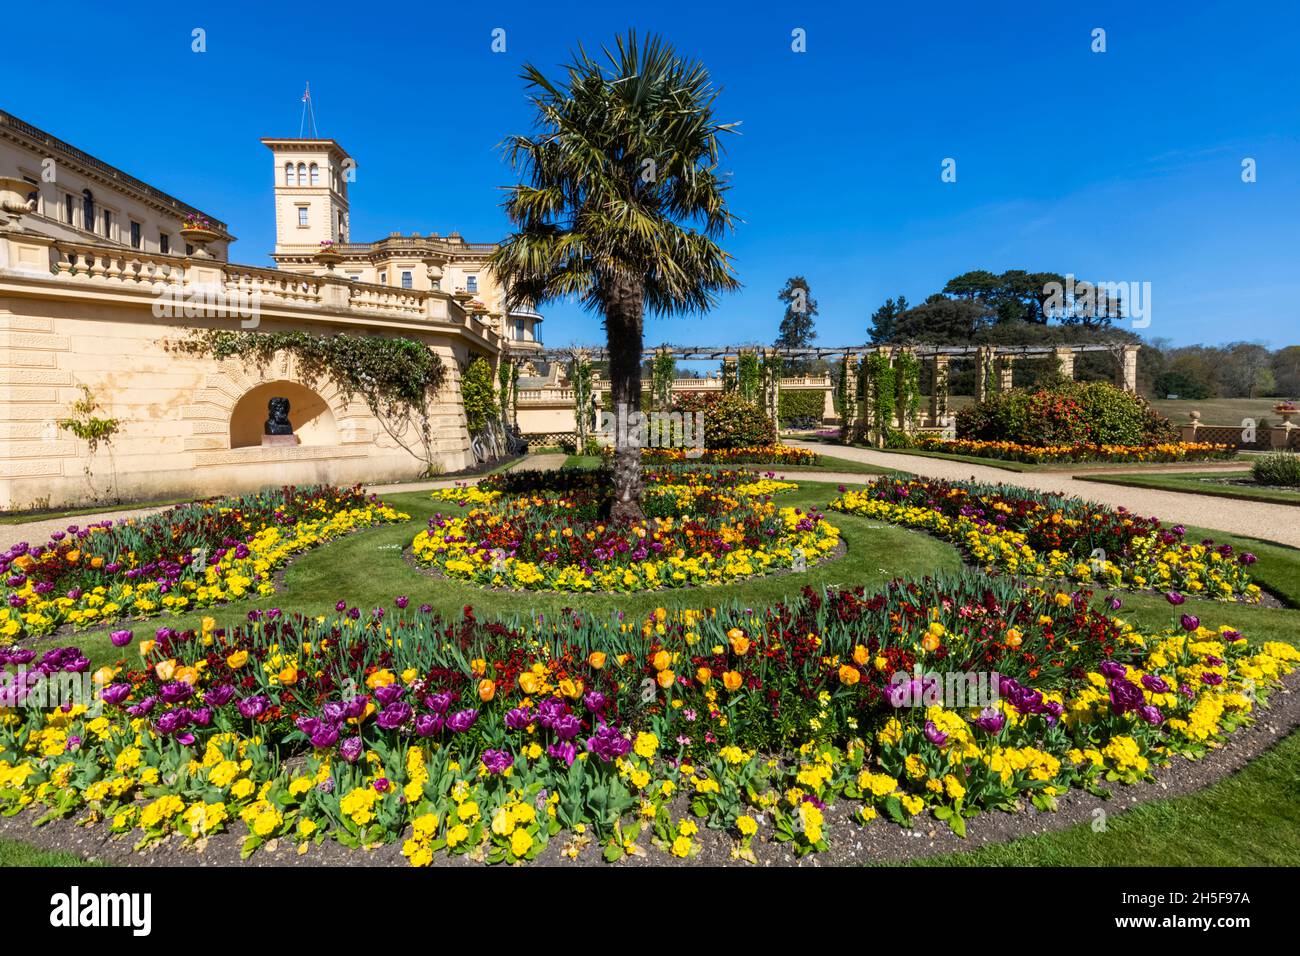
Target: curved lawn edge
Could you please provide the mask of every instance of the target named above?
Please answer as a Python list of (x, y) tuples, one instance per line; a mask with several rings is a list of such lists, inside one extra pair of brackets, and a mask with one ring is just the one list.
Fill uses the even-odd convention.
[[(958, 838), (943, 823), (928, 816), (916, 818), (922, 827), (908, 830), (882, 818), (864, 827), (854, 822), (848, 800), (841, 800), (825, 812), (830, 848), (811, 857), (796, 858), (787, 845), (773, 841), (770, 821), (761, 825), (751, 845), (758, 865), (829, 866), (917, 863), (940, 865), (985, 865), (978, 859), (981, 849), (1012, 853), (1018, 841), (1056, 840), (1063, 831), (1083, 829), (1089, 833), (1100, 809), (1116, 824), (1118, 815), (1147, 806), (1158, 809), (1176, 806), (1178, 798), (1194, 797), (1226, 782), (1300, 728), (1300, 673), (1297, 669), (1272, 691), (1270, 708), (1257, 710), (1254, 722), (1230, 734), (1223, 745), (1196, 761), (1174, 756), (1168, 765), (1157, 769), (1155, 781), (1129, 785), (1116, 784), (1109, 800), (1073, 788), (1058, 798), (1057, 811), (1038, 811), (1030, 805), (1016, 813), (988, 812), (967, 820), (967, 838)], [(328, 841), (300, 855), (293, 843), (264, 847), (249, 863), (240, 863), (244, 835), (231, 831), (206, 838), (201, 849), (175, 834), (155, 846), (136, 853), (131, 835), (114, 836), (103, 822), (90, 828), (79, 824), (75, 816), (32, 827), (40, 812), (29, 810), (0, 820), (0, 838), (30, 846), (34, 866), (53, 855), (65, 861), (69, 853), (88, 863), (133, 866), (176, 866), (181, 865), (285, 867), (304, 866), (406, 866), (399, 840), (372, 850), (350, 850)], [(700, 854), (684, 860), (656, 852), (626, 858), (617, 866), (751, 866), (730, 856), (736, 841), (724, 833), (702, 827), (696, 837)], [(557, 839), (533, 862), (534, 866), (606, 866), (600, 846), (590, 842), (572, 859), (565, 856)], [(1177, 865), (1181, 862), (1137, 857), (1100, 861), (1095, 865)], [(468, 856), (437, 855), (432, 862), (435, 867), (474, 866), (481, 864)], [(1278, 844), (1279, 863), (1287, 861), (1289, 850), (1270, 826), (1269, 841)], [(1242, 860), (1237, 866), (1266, 861)], [(1300, 816), (1294, 839), (1300, 839)]]

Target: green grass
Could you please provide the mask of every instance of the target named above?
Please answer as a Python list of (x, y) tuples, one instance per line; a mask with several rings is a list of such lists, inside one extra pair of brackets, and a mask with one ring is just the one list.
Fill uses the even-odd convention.
[(1108, 815), (1104, 832), (1094, 832), (1091, 824), (1082, 824), (1057, 832), (986, 846), (974, 851), (944, 855), (913, 862), (919, 866), (1248, 866), (1292, 866), (1300, 856), (1300, 732), (1294, 732), (1242, 770), (1201, 791), (1186, 796), (1147, 803), (1121, 813), (1118, 807)]
[(63, 518), (114, 512), (118, 511), (170, 506), (189, 502), (194, 499), (188, 497), (148, 501), (112, 503), (106, 503), (94, 506), (63, 510), (25, 511), (0, 513), (0, 525), (14, 525)]
[(46, 851), (31, 846), (25, 843), (0, 837), (0, 868), (15, 867), (75, 867), (98, 866), (98, 863), (84, 860), (74, 854), (61, 851)]
[[(762, 471), (774, 471), (778, 473), (802, 473), (813, 474), (817, 472), (875, 475), (900, 474), (897, 470), (828, 455), (819, 454), (819, 464), (813, 465), (781, 464), (775, 463), (743, 463), (732, 465), (719, 465), (707, 464), (695, 466), (705, 468), (722, 468), (755, 469)], [(590, 469), (600, 467), (604, 460), (598, 456), (568, 455), (562, 467)]]
[(1273, 423), (1280, 422), (1280, 416), (1273, 411), (1273, 406), (1278, 402), (1277, 398), (1214, 398), (1205, 400), (1189, 399), (1151, 399), (1150, 404), (1177, 425), (1189, 424), (1189, 413), (1194, 410), (1201, 412), (1203, 425), (1240, 426), (1244, 418), (1253, 418), (1257, 422), (1266, 417)]
[(1246, 500), (1288, 505), (1300, 505), (1300, 488), (1294, 491), (1280, 488), (1256, 487), (1245, 484), (1224, 484), (1206, 480), (1225, 477), (1222, 472), (1202, 473), (1126, 474), (1091, 474), (1074, 476), (1084, 480), (1119, 485), (1173, 491), (1242, 500)]

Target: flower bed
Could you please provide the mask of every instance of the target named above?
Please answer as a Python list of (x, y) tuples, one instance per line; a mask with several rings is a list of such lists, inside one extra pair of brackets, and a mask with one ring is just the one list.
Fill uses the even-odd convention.
[[(691, 465), (706, 464), (739, 465), (744, 464), (769, 464), (776, 465), (814, 467), (821, 463), (821, 456), (815, 451), (779, 444), (723, 449), (661, 448), (642, 448), (642, 461), (649, 465), (682, 463)], [(602, 446), (601, 453), (609, 461), (613, 456), (613, 446)]]
[(1037, 446), (1013, 442), (923, 437), (918, 440), (918, 447), (923, 450), (1037, 464), (1057, 462), (1066, 463), (1101, 462), (1128, 463), (1226, 460), (1235, 457), (1235, 449), (1228, 445), (1197, 442), (1175, 442), (1144, 445), (1074, 444)]
[(535, 590), (590, 591), (632, 591), (721, 583), (813, 562), (837, 549), (840, 533), (818, 513), (776, 505), (771, 496), (798, 486), (749, 471), (679, 471), (646, 472), (645, 522), (628, 523), (605, 520), (609, 480), (603, 472), (509, 473), (486, 480), (475, 487), (434, 491), (433, 499), (457, 503), (466, 513), (435, 515), (411, 543), (415, 560), (453, 578), (498, 587)]
[(1082, 583), (1094, 582), (1103, 586), (1182, 591), (1220, 599), (1259, 600), (1260, 588), (1251, 583), (1246, 569), (1257, 560), (1253, 554), (1235, 552), (1231, 545), (1214, 546), (1213, 541), (1187, 542), (1183, 526), (1164, 528), (1160, 521), (1073, 498), (994, 486), (921, 479), (905, 480), (881, 479), (859, 490), (845, 491), (829, 505), (832, 509), (931, 532), (962, 547), (969, 556), (986, 568), (1039, 577), (1067, 577)]
[[(1197, 758), (1247, 720), (1300, 655), (1286, 643), (1253, 648), (1233, 629), (1208, 630), (1190, 615), (1161, 633), (1142, 633), (1088, 604), (1088, 594), (1050, 593), (971, 573), (945, 582), (893, 583), (881, 593), (806, 590), (797, 600), (767, 608), (654, 613), (641, 623), (608, 624), (570, 612), (554, 620), (479, 622), (470, 610), (449, 622), (398, 598), (396, 614), (346, 608), (332, 621), (252, 611), (249, 622), (227, 632), (207, 621), (198, 633), (163, 630), (99, 674), (96, 706), (49, 707), (41, 677), (85, 673), (89, 662), (75, 649), (1, 651), (0, 663), (20, 673), (3, 686), (14, 709), (0, 716), (0, 812), (39, 808), (47, 816), (101, 821), (144, 846), (176, 833), (194, 841), (227, 830), (243, 835), (246, 855), (273, 839), (309, 846), (329, 838), (350, 847), (403, 841), (403, 854), (416, 866), (449, 852), (494, 862), (534, 859), (553, 840), (570, 856), (593, 840), (611, 861), (653, 845), (678, 858), (694, 854), (700, 826), (731, 834), (734, 856), (751, 860), (758, 832), (800, 854), (826, 849), (834, 837), (825, 811), (842, 800), (860, 825), (881, 815), (911, 827), (928, 814), (964, 836), (966, 819), (981, 812), (1018, 809), (1026, 801), (1048, 810), (1067, 789), (1141, 780), (1176, 755)], [(985, 675), (996, 699), (956, 701), (950, 695), (976, 673)]]
[(407, 518), (356, 488), (291, 487), (238, 498), (218, 499), (179, 506), (151, 516), (115, 523), (106, 521), (58, 532), (44, 545), (21, 543), (0, 554), (0, 575), (4, 575), (6, 599), (0, 610), (0, 644), (26, 634), (45, 635), (66, 624), (81, 628), (166, 613), (177, 614), (250, 594), (273, 594), (272, 573), (292, 556), (363, 526)]

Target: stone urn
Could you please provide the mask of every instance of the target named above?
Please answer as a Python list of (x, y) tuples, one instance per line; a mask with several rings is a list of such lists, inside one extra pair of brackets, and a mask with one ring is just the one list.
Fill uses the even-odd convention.
[(1287, 401), (1277, 403), (1272, 410), (1281, 417), (1283, 425), (1288, 427), (1292, 427), (1292, 419), (1296, 414), (1300, 413), (1300, 406), (1293, 402)]
[(184, 225), (179, 232), (184, 241), (194, 247), (193, 257), (200, 259), (210, 259), (214, 257), (206, 248), (207, 244), (221, 238), (221, 234), (203, 225)]
[(312, 257), (315, 262), (325, 266), (328, 271), (332, 272), (336, 266), (345, 261), (345, 257), (340, 253), (332, 246), (324, 246), (317, 252)]
[(0, 176), (0, 225), (18, 226), (22, 216), (31, 211), (31, 206), (26, 196), (35, 189), (32, 184), (19, 177)]

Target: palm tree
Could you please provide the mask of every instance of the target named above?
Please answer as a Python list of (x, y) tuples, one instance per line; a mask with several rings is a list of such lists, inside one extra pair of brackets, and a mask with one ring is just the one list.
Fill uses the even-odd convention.
[[(580, 47), (567, 69), (567, 82), (556, 85), (530, 64), (522, 72), (536, 115), (536, 134), (509, 138), (503, 149), (524, 182), (509, 188), (505, 208), (516, 229), (491, 257), (491, 267), (506, 286), (508, 307), (572, 296), (604, 317), (614, 411), (621, 422), (640, 412), (644, 314), (704, 312), (715, 303), (717, 293), (738, 287), (728, 256), (715, 241), (736, 222), (725, 204), (726, 187), (716, 172), (721, 151), (719, 135), (738, 126), (714, 122), (712, 105), (718, 94), (702, 64), (681, 59), (671, 47), (653, 35), (639, 46), (632, 31), (598, 62)], [(640, 519), (642, 490), (639, 441), (620, 427), (617, 431), (612, 517)]]

